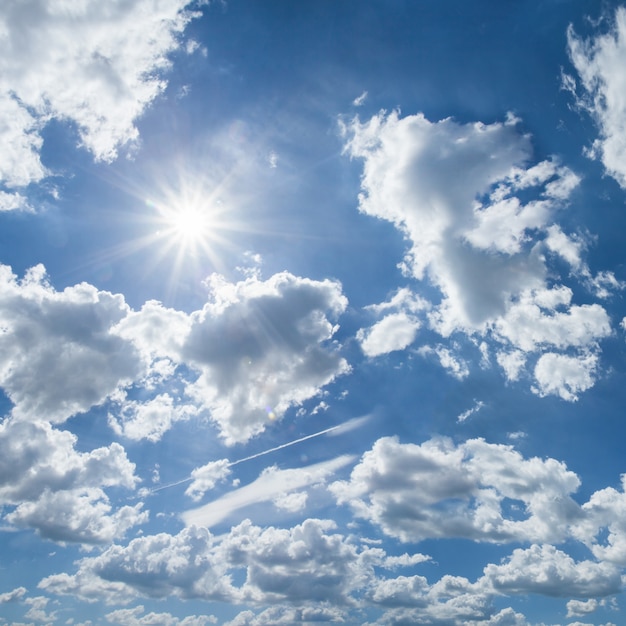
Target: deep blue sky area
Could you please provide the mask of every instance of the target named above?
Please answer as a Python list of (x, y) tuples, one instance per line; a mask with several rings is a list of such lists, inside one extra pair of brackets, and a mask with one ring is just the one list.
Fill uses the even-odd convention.
[(527, 1), (129, 0), (9, 0), (0, 7), (0, 620), (0, 625), (243, 626), (334, 624), (361, 626), (614, 626), (623, 623), (626, 556), (624, 421), (626, 242), (626, 7), (614, 1), (564, 0)]

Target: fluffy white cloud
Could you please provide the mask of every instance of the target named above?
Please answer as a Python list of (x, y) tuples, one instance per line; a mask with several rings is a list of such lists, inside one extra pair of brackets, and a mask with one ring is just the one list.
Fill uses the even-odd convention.
[(438, 360), (441, 366), (445, 369), (454, 377), (460, 380), (466, 378), (469, 374), (469, 368), (467, 362), (452, 350), (443, 345), (438, 345), (434, 347), (428, 346), (423, 346), (417, 352), (423, 356), (434, 355)]
[(194, 469), (191, 474), (191, 483), (184, 493), (189, 496), (195, 501), (199, 501), (204, 495), (208, 491), (214, 488), (217, 483), (222, 481), (231, 474), (230, 463), (226, 458), (221, 460), (210, 462), (200, 467)]
[[(288, 408), (319, 394), (320, 388), (350, 369), (332, 339), (336, 327), (330, 322), (345, 309), (347, 302), (337, 282), (313, 281), (282, 273), (264, 282), (254, 276), (233, 285), (213, 276), (211, 297), (204, 308), (189, 315), (149, 301), (139, 312), (131, 311), (121, 295), (110, 294), (84, 283), (57, 291), (47, 283), (43, 266), (32, 267), (21, 281), (5, 266), (0, 266), (0, 385), (14, 404), (13, 418), (59, 422), (111, 399), (109, 421), (117, 433), (131, 439), (157, 441), (173, 423), (207, 410), (228, 443), (244, 441), (263, 430), (272, 419), (279, 419)], [(161, 383), (178, 381), (187, 394), (155, 393)], [(131, 400), (127, 392), (132, 385), (152, 393), (146, 401)], [(186, 366), (184, 375), (176, 370), (181, 363)]]
[(264, 430), (269, 420), (280, 418), (288, 408), (314, 396), (337, 376), (350, 370), (347, 364), (331, 341), (336, 328), (330, 320), (344, 311), (347, 302), (338, 283), (329, 280), (317, 281), (296, 277), (286, 272), (275, 275), (265, 282), (253, 277), (232, 285), (216, 275), (210, 279), (211, 298), (201, 311), (192, 314), (190, 331), (180, 349), (180, 358), (201, 372), (199, 378), (187, 387), (187, 392), (197, 404), (209, 410), (227, 444), (245, 441)]
[[(541, 364), (534, 373), (542, 377), (536, 387), (543, 396), (549, 392), (570, 400), (593, 383), (594, 369), (589, 367), (588, 354), (599, 350), (599, 341), (611, 333), (608, 315), (600, 304), (574, 305), (571, 290), (558, 284), (548, 287), (550, 255), (564, 258), (585, 286), (602, 298), (621, 286), (612, 274), (594, 276), (582, 259), (584, 244), (580, 237), (564, 234), (554, 219), (580, 181), (578, 176), (552, 158), (529, 166), (532, 153), (529, 136), (518, 132), (515, 119), (493, 124), (461, 124), (449, 118), (433, 123), (423, 116), (379, 113), (364, 123), (356, 119), (345, 127), (346, 153), (364, 161), (359, 206), (361, 212), (393, 222), (411, 244), (402, 265), (408, 275), (418, 280), (428, 280), (442, 295), (421, 306), (425, 320), (419, 319), (418, 310), (405, 308), (411, 297), (401, 289), (394, 301), (369, 308), (386, 316), (369, 329), (359, 331), (357, 337), (367, 355), (374, 356), (411, 345), (422, 322), (446, 338), (459, 331), (481, 340), (483, 365), (488, 363), (489, 344), (495, 345), (499, 363), (510, 381), (519, 379), (528, 354), (535, 360), (547, 349), (565, 351), (570, 360), (578, 359), (578, 372), (561, 368), (554, 379), (546, 380), (547, 371)], [(444, 367), (459, 379), (469, 374), (469, 367), (445, 345), (434, 349)], [(583, 385), (579, 372), (584, 368), (591, 380)]]
[(270, 626), (279, 625), (290, 626), (294, 624), (345, 623), (347, 615), (341, 608), (329, 606), (320, 606), (321, 602), (314, 605), (295, 608), (286, 606), (273, 606), (257, 614), (249, 610), (241, 612), (232, 620), (224, 623), (224, 626)]
[(402, 312), (388, 315), (367, 330), (360, 329), (357, 334), (357, 339), (361, 344), (362, 349), (367, 356), (372, 357), (403, 349), (413, 343), (420, 325), (420, 321)]
[(604, 308), (597, 304), (576, 306), (571, 304), (572, 292), (566, 286), (523, 294), (495, 324), (496, 333), (514, 347), (525, 352), (535, 351), (539, 345), (559, 349), (592, 346), (600, 339), (609, 335), (611, 331), (609, 317)]
[[(510, 296), (543, 284), (545, 269), (536, 246), (523, 245), (530, 236), (525, 230), (545, 226), (549, 214), (556, 208), (557, 200), (547, 187), (548, 182), (571, 178), (571, 172), (548, 161), (528, 170), (519, 167), (532, 155), (529, 138), (516, 132), (514, 120), (503, 124), (459, 124), (449, 118), (433, 124), (421, 115), (401, 117), (395, 112), (388, 115), (381, 113), (364, 123), (354, 120), (348, 130), (349, 136), (346, 149), (351, 156), (365, 159), (359, 208), (362, 212), (391, 221), (406, 234), (412, 245), (405, 261), (410, 274), (421, 280), (425, 275), (443, 292), (444, 300), (439, 309), (438, 327), (448, 333), (457, 328), (480, 329), (489, 320), (501, 314)], [(538, 203), (542, 208), (539, 215), (526, 219), (525, 212), (532, 212), (534, 205), (521, 206), (514, 193), (531, 186), (544, 188)]]
[(163, 434), (176, 422), (188, 419), (197, 413), (197, 409), (189, 404), (176, 405), (174, 399), (167, 393), (162, 393), (144, 403), (124, 399), (117, 414), (109, 414), (109, 423), (116, 433), (133, 440), (145, 439), (154, 442), (160, 440)]
[[(594, 492), (586, 503), (582, 507), (585, 515), (575, 526), (573, 532), (575, 537), (589, 546), (596, 557), (626, 567), (626, 475), (621, 475), (621, 481), (622, 487), (621, 492), (611, 486)], [(607, 535), (603, 540), (602, 535)]]
[(102, 402), (110, 395), (143, 374), (145, 367), (138, 351), (114, 332), (115, 325), (128, 314), (128, 308), (122, 296), (100, 291), (85, 282), (58, 292), (47, 283), (44, 267), (31, 268), (20, 282), (7, 266), (0, 267), (0, 384), (15, 405), (13, 412), (15, 416), (59, 422)]
[(519, 594), (540, 593), (544, 595), (566, 597), (576, 596), (581, 597), (604, 596), (622, 591), (622, 582), (620, 570), (612, 564), (587, 561), (575, 562), (570, 556), (550, 545), (533, 545), (527, 549), (516, 549), (505, 563), (500, 565), (490, 564), (484, 569), (485, 579), (498, 592)]
[(626, 9), (618, 7), (615, 12), (614, 21), (609, 32), (584, 40), (576, 34), (571, 27), (568, 31), (568, 47), (571, 60), (578, 74), (583, 92), (579, 97), (576, 93), (576, 86), (573, 77), (566, 77), (565, 87), (573, 91), (579, 105), (589, 112), (594, 118), (599, 128), (600, 136), (593, 146), (592, 154), (600, 158), (608, 173), (615, 178), (622, 187), (626, 187), (626, 97), (626, 73), (623, 68), (626, 61)]
[(537, 386), (532, 387), (533, 391), (541, 396), (555, 394), (566, 400), (572, 401), (578, 399), (578, 393), (586, 390), (594, 384), (594, 374), (598, 364), (598, 357), (593, 354), (579, 357), (550, 353), (546, 353), (541, 356), (537, 362), (534, 373)]
[(329, 486), (340, 504), (348, 504), (357, 515), (379, 525), (385, 533), (405, 541), (419, 541), (427, 538), (458, 537), (494, 542), (525, 541), (560, 541), (568, 536), (569, 526), (580, 514), (580, 507), (569, 497), (579, 486), (579, 478), (563, 464), (553, 459), (524, 458), (510, 446), (488, 443), (480, 439), (469, 440), (456, 446), (449, 439), (433, 439), (420, 445), (399, 443), (398, 438), (383, 438), (378, 440), (355, 467), (349, 480), (335, 482)]
[(404, 349), (414, 341), (421, 324), (418, 314), (430, 308), (429, 303), (411, 293), (407, 287), (398, 290), (389, 301), (364, 307), (377, 315), (383, 314), (384, 317), (368, 329), (360, 329), (356, 336), (365, 354), (369, 357), (373, 357), (393, 351)]
[(181, 33), (195, 13), (185, 8), (189, 0), (140, 0), (130, 3), (120, 0), (112, 0), (104, 4), (96, 0), (69, 3), (56, 0), (37, 0), (29, 3), (3, 3), (0, 9), (0, 136), (3, 148), (0, 160), (0, 182), (10, 187), (24, 186), (41, 179), (48, 173), (40, 161), (41, 129), (51, 118), (76, 124), (81, 143), (99, 160), (110, 160), (116, 158), (118, 148), (135, 140), (139, 136), (134, 122), (165, 87), (164, 73), (169, 66), (168, 54), (181, 47)]
[[(219, 541), (205, 529), (188, 528), (175, 535), (162, 534), (134, 539), (126, 547), (113, 545), (97, 556), (82, 559), (74, 576), (63, 574), (49, 576), (40, 583), (41, 588), (51, 593), (72, 594), (87, 599), (100, 595), (112, 601), (128, 601), (132, 596), (198, 598), (242, 603), (321, 602), (345, 604), (351, 592), (365, 585), (373, 574), (373, 565), (382, 559), (381, 551), (367, 548), (361, 552), (340, 534), (329, 532), (334, 529), (334, 522), (311, 519), (290, 529), (260, 528), (246, 521), (235, 527)], [(242, 570), (246, 573), (245, 580), (239, 587), (233, 585), (232, 574)]]
[(34, 502), (21, 502), (14, 511), (4, 517), (7, 521), (19, 527), (35, 528), (42, 537), (60, 542), (79, 542), (87, 544), (108, 543), (123, 536), (129, 528), (148, 521), (148, 513), (141, 511), (143, 505), (140, 503), (134, 506), (124, 506), (112, 512), (112, 508), (106, 495), (100, 488), (87, 488), (54, 492), (46, 491)]
[(18, 587), (10, 592), (0, 594), (0, 604), (11, 602), (15, 602), (24, 596), (27, 592), (26, 588), (22, 587)]
[(193, 615), (180, 619), (168, 613), (158, 613), (152, 612), (144, 614), (144, 608), (141, 604), (131, 609), (120, 609), (106, 614), (105, 617), (109, 622), (118, 626), (153, 626), (158, 624), (160, 626), (204, 626), (217, 623), (217, 618), (214, 616), (197, 616)]
[(593, 598), (586, 601), (574, 600), (567, 601), (567, 617), (576, 617), (588, 614), (594, 612), (598, 607), (600, 603), (595, 599)]
[(116, 486), (133, 488), (138, 480), (134, 474), (135, 465), (130, 463), (123, 448), (117, 443), (87, 452), (75, 451), (76, 436), (66, 431), (56, 430), (46, 423), (35, 423), (6, 420), (0, 426), (0, 504), (5, 508), (14, 509), (5, 514), (6, 521), (17, 526), (34, 528), (44, 537), (57, 541), (67, 541), (85, 543), (101, 543), (123, 536), (127, 529), (147, 520), (147, 513), (141, 512), (141, 505), (125, 506), (113, 511), (102, 488)]

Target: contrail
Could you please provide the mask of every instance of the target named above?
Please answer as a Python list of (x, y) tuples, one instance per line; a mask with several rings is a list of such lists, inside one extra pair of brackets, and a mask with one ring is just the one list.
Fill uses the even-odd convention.
[[(360, 426), (370, 418), (370, 414), (365, 416), (351, 419), (344, 423), (330, 427), (321, 431), (301, 437), (297, 439), (235, 461), (229, 462), (227, 467), (231, 467), (266, 455), (291, 446), (301, 443), (310, 439), (337, 431), (336, 434), (341, 434), (352, 430)], [(193, 481), (193, 476), (189, 476), (183, 479), (149, 490), (150, 495), (165, 489), (187, 483)]]

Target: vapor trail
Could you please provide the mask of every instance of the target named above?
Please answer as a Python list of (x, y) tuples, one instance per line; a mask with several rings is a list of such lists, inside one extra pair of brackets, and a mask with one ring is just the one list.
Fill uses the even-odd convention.
[[(301, 437), (297, 439), (266, 450), (235, 461), (229, 462), (227, 467), (232, 467), (241, 463), (255, 459), (277, 451), (332, 432), (338, 430), (337, 434), (350, 431), (358, 427), (371, 417), (367, 415), (363, 417), (355, 418), (343, 423), (328, 428), (318, 432)], [(168, 488), (169, 488), (190, 482), (194, 479), (191, 475), (183, 479), (150, 490), (148, 494), (152, 494)]]

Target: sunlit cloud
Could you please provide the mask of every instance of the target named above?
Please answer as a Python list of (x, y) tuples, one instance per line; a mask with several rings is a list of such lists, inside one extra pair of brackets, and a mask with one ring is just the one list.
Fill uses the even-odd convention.
[(187, 526), (212, 527), (225, 520), (235, 512), (251, 505), (269, 501), (284, 495), (314, 484), (323, 482), (336, 471), (353, 462), (356, 457), (352, 455), (343, 455), (334, 459), (295, 469), (280, 470), (275, 467), (269, 467), (252, 483), (228, 493), (216, 500), (200, 507), (183, 512), (181, 517)]

